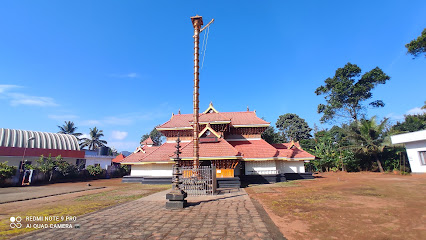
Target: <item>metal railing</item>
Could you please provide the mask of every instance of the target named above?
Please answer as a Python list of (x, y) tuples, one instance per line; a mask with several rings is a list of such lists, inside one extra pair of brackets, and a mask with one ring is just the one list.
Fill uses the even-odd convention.
[(184, 190), (187, 194), (191, 196), (212, 195), (216, 192), (216, 178), (215, 173), (216, 171), (214, 166), (201, 166), (195, 169), (191, 166), (187, 166), (185, 167), (181, 167), (181, 171), (182, 173), (180, 181), (183, 183), (180, 186), (182, 190)]
[(281, 172), (278, 170), (257, 170), (253, 171), (249, 171), (248, 174), (249, 175), (271, 175), (278, 174)]

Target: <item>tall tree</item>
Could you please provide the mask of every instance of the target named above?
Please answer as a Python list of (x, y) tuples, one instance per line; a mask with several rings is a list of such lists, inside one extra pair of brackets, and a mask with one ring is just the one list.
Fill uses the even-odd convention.
[(426, 109), (426, 100), (424, 103), (424, 106), (421, 107), (421, 109)]
[(299, 141), (303, 139), (308, 139), (312, 137), (311, 133), (312, 129), (311, 129), (303, 118), (301, 118), (296, 114), (290, 113), (286, 113), (288, 114), (280, 115), (276, 123), (276, 127), (281, 133), (282, 137), (284, 141), (292, 140)]
[(375, 115), (370, 120), (364, 119), (353, 123), (350, 127), (347, 133), (349, 138), (352, 142), (351, 148), (359, 152), (364, 152), (362, 153), (368, 154), (374, 157), (379, 168), (380, 172), (384, 172), (379, 156), (383, 152), (386, 145), (385, 142), (386, 132), (385, 130), (388, 119), (386, 118), (379, 124), (377, 123)]
[(90, 127), (90, 131), (89, 134), (90, 138), (82, 138), (81, 141), (80, 147), (83, 148), (87, 146), (89, 150), (94, 150), (107, 144), (107, 141), (99, 139), (104, 136), (103, 131), (104, 130), (100, 130), (96, 128), (98, 127), (94, 127), (92, 130)]
[(425, 54), (425, 58), (426, 56), (426, 27), (422, 32), (420, 36), (418, 38), (413, 40), (409, 43), (404, 46), (407, 48), (407, 53), (413, 55), (414, 57), (415, 58), (421, 55), (421, 54)]
[(265, 140), (267, 142), (271, 144), (275, 144), (284, 142), (280, 134), (276, 132), (274, 127), (270, 126), (261, 134), (261, 138)]
[(158, 146), (161, 145), (162, 141), (163, 134), (161, 133), (154, 127), (154, 129), (148, 134), (144, 134), (141, 138), (141, 143), (150, 137), (151, 137), (152, 141), (154, 142), (154, 146)]
[[(360, 117), (360, 112), (365, 108), (363, 102), (371, 98), (372, 98), (372, 90), (379, 84), (384, 84), (391, 78), (378, 67), (375, 68), (370, 71), (365, 73), (361, 76), (361, 69), (355, 64), (348, 63), (342, 68), (338, 68), (332, 78), (327, 78), (325, 81), (325, 85), (317, 88), (315, 92), (318, 95), (325, 95), (327, 105), (321, 104), (318, 105), (318, 113), (322, 113), (323, 115), (320, 120), (322, 123), (327, 122), (337, 117), (345, 117), (357, 121)], [(384, 105), (383, 101), (377, 100), (368, 104), (374, 107), (383, 107)]]
[(77, 128), (72, 121), (66, 121), (65, 120), (64, 125), (60, 126), (58, 124), (57, 128), (58, 127), (60, 131), (58, 133), (74, 135), (78, 140), (80, 140), (79, 137), (83, 134), (81, 133), (76, 132)]

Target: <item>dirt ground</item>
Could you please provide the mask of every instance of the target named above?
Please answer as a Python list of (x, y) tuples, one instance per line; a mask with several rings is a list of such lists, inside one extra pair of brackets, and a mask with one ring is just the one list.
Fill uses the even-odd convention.
[[(9, 226), (10, 222), (10, 217), (22, 216), (22, 222), (23, 226), (32, 222), (26, 221), (26, 216), (53, 216), (64, 217), (68, 216), (75, 217), (115, 205), (133, 200), (170, 188), (170, 185), (143, 185), (139, 183), (122, 183), (120, 178), (108, 179), (94, 180), (86, 182), (64, 183), (51, 184), (45, 186), (71, 188), (74, 186), (80, 187), (89, 183), (94, 187), (105, 187), (105, 188), (79, 192), (24, 201), (0, 204), (0, 239), (6, 239), (27, 232), (37, 230), (33, 228), (28, 228), (13, 229)], [(62, 221), (50, 221), (41, 223), (58, 223)]]
[(357, 173), (349, 173), (340, 172), (318, 174), (314, 180), (303, 180), (264, 185), (251, 186), (246, 189), (250, 196), (260, 202), (287, 239), (291, 240), (296, 239), (426, 239), (426, 207), (425, 203), (426, 191), (426, 174), (406, 176), (365, 172)]

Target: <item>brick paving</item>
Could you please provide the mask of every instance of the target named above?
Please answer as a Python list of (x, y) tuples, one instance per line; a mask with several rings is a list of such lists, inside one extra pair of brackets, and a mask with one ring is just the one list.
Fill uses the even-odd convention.
[(189, 207), (178, 210), (171, 210), (165, 209), (165, 195), (169, 190), (154, 194), (150, 196), (78, 217), (72, 224), (79, 224), (81, 228), (63, 229), (47, 229), (34, 232), (18, 237), (20, 239), (183, 239), (247, 239), (285, 239), (262, 209), (255, 205), (242, 188), (241, 190), (221, 195), (197, 197), (188, 197)]

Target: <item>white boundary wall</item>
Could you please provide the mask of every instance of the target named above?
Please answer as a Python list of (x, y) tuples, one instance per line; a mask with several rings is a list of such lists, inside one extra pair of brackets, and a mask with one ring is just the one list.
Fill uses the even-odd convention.
[(171, 163), (167, 163), (163, 164), (153, 164), (133, 165), (131, 167), (131, 171), (130, 176), (141, 176), (170, 177), (172, 176), (172, 168), (173, 164)]

